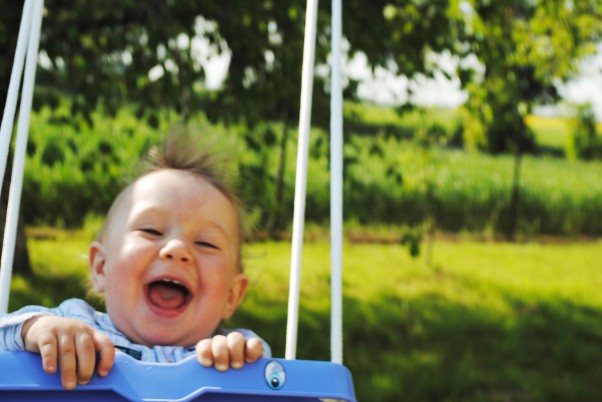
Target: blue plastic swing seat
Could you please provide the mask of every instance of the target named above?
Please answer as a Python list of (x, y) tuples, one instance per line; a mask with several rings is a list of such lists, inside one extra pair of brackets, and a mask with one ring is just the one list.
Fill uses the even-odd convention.
[(315, 361), (272, 359), (262, 359), (239, 370), (230, 370), (223, 372), (201, 366), (193, 356), (177, 363), (151, 363), (141, 362), (121, 352), (116, 353), (114, 366), (107, 377), (94, 376), (89, 384), (79, 386), (74, 390), (66, 390), (61, 386), (60, 374), (48, 374), (43, 371), (40, 356), (29, 352), (0, 352), (0, 401), (197, 401), (206, 402), (217, 401), (248, 402), (269, 401), (292, 402), (327, 401), (356, 402), (351, 375), (347, 368), (335, 363)]

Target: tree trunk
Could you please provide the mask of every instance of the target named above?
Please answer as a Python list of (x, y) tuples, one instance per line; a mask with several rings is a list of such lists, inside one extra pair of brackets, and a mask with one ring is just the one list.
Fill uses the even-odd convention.
[(518, 208), (520, 188), (521, 163), (522, 157), (522, 152), (520, 151), (520, 147), (516, 146), (514, 164), (513, 183), (509, 209), (509, 220), (506, 235), (507, 240), (511, 241), (514, 240), (517, 226), (518, 216)]
[(268, 225), (268, 232), (271, 238), (275, 238), (277, 230), (280, 229), (282, 216), (284, 192), (284, 179), (286, 163), (286, 148), (290, 131), (288, 125), (288, 116), (284, 115), (282, 122), (283, 127), (282, 130), (282, 135), (280, 145), (280, 157), (276, 179), (275, 200), (275, 208), (273, 214), (270, 219)]

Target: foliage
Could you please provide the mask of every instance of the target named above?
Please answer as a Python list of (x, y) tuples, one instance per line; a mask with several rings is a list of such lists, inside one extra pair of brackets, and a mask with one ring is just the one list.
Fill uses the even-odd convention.
[[(40, 47), (43, 56), (36, 82), (36, 93), (34, 100), (38, 106), (48, 105), (57, 106), (63, 97), (69, 97), (73, 115), (88, 119), (97, 106), (101, 105), (110, 114), (116, 113), (120, 107), (127, 103), (137, 105), (137, 115), (156, 121), (153, 111), (165, 108), (174, 108), (186, 117), (192, 106), (199, 101), (198, 94), (191, 90), (204, 78), (204, 67), (193, 58), (191, 41), (186, 42), (185, 37), (193, 37), (195, 33), (195, 20), (194, 1), (158, 2), (142, 5), (132, 1), (123, 1), (118, 4), (107, 2), (98, 3), (92, 7), (85, 1), (48, 0), (45, 4), (45, 10)], [(154, 68), (157, 74), (153, 77), (149, 74)]]
[[(38, 105), (58, 106), (60, 97), (70, 97), (73, 115), (88, 118), (100, 103), (110, 115), (126, 104), (135, 106), (137, 115), (156, 123), (155, 109), (173, 108), (184, 118), (203, 110), (212, 121), (258, 123), (265, 120), (282, 121), (285, 127), (296, 119), (299, 100), (305, 5), (303, 1), (230, 2), (227, 13), (221, 2), (188, 0), (142, 4), (132, 1), (98, 3), (91, 7), (84, 1), (47, 0), (41, 43), (41, 59), (34, 99)], [(466, 124), (468, 142), (495, 152), (517, 147), (527, 149), (533, 145), (523, 120), (535, 101), (550, 102), (556, 100), (555, 84), (571, 77), (580, 59), (594, 51), (594, 44), (600, 37), (600, 4), (589, 0), (565, 1), (539, 1), (517, 0), (502, 2), (479, 0), (381, 0), (368, 2), (352, 0), (345, 2), (343, 15), (348, 56), (364, 52), (371, 67), (382, 66), (409, 77), (420, 75), (432, 76), (439, 68), (431, 55), (446, 52), (459, 59), (458, 73), (471, 98), (467, 108), (473, 119)], [(316, 64), (324, 68), (316, 76), (313, 122), (323, 127), (328, 120), (326, 86), (330, 31), (329, 5), (321, 2), (317, 35)], [(22, 2), (0, 5), (0, 48), (6, 56), (13, 54)], [(208, 91), (205, 79), (207, 61), (227, 53), (231, 58), (227, 79), (218, 91)], [(7, 82), (11, 56), (0, 64), (0, 82)], [(356, 83), (347, 76), (346, 98), (354, 98)], [(485, 69), (481, 75), (467, 59), (474, 56)]]
[[(602, 332), (602, 274), (598, 268), (602, 250), (601, 242), (556, 244), (519, 244), (460, 241), (439, 241), (432, 267), (426, 267), (421, 260), (410, 258), (400, 245), (348, 244), (344, 245), (344, 362), (352, 371), (358, 401), (398, 401), (401, 394), (405, 401), (482, 401), (519, 400), (532, 401), (600, 400), (602, 396), (599, 386)], [(31, 303), (55, 306), (67, 296), (86, 297), (81, 283), (87, 275), (84, 239), (91, 239), (89, 231), (68, 233), (37, 229), (34, 236), (30, 233), (30, 246), (36, 277), (15, 277), (12, 288), (11, 310)], [(270, 343), (275, 356), (283, 356), (286, 326), (288, 271), (282, 268), (290, 265), (290, 243), (263, 242), (247, 245), (245, 266), (251, 282), (247, 298), (228, 326), (252, 328)], [(325, 242), (305, 242), (300, 303), (298, 358), (329, 360), (329, 245)], [(101, 309), (103, 303), (93, 300)]]
[[(99, 104), (111, 115), (124, 105), (135, 106), (137, 115), (153, 122), (157, 121), (153, 111), (166, 108), (175, 110), (185, 119), (201, 110), (213, 120), (257, 122), (269, 119), (295, 121), (298, 109), (304, 26), (305, 2), (299, 0), (292, 2), (269, 1), (255, 2), (242, 1), (230, 2), (227, 12), (220, 1), (161, 1), (144, 4), (129, 0), (118, 3), (104, 2), (91, 6), (85, 1), (46, 0), (40, 47), (41, 54), (34, 97), (36, 106), (58, 106), (64, 97), (69, 97), (73, 115), (88, 119)], [(0, 64), (0, 83), (8, 82), (23, 1), (0, 4), (0, 48), (6, 56)], [(227, 78), (219, 91), (210, 91), (206, 84), (206, 67), (211, 60), (224, 54), (231, 57)], [(318, 64), (325, 64), (329, 46), (327, 26), (330, 20), (323, 9), (320, 13), (316, 60)], [(327, 122), (327, 116), (322, 112), (329, 101), (321, 85), (317, 84), (315, 101), (318, 121)], [(0, 95), (5, 94), (6, 88), (2, 85)]]
[[(230, 5), (232, 12), (224, 12), (220, 4), (210, 7), (198, 8), (206, 20), (215, 22), (214, 35), (224, 44), (232, 58), (227, 77), (219, 90), (205, 100), (204, 111), (211, 120), (216, 121), (236, 122), (243, 121), (252, 126), (266, 120), (292, 122), (296, 120), (299, 108), (299, 101), (301, 70), (301, 60), (303, 52), (305, 1), (288, 1), (286, 5), (271, 1), (259, 2), (238, 1)], [(316, 102), (325, 105), (328, 101), (318, 86)], [(318, 62), (324, 62), (323, 41), (318, 44)]]
[(163, 120), (161, 133), (138, 121), (132, 113), (125, 109), (119, 112), (115, 119), (107, 118), (101, 110), (93, 114), (94, 130), (83, 121), (77, 128), (65, 123), (70, 113), (68, 108), (63, 108), (53, 112), (45, 108), (38, 114), (32, 114), (27, 151), (22, 200), (22, 209), (27, 223), (32, 223), (72, 227), (80, 227), (88, 214), (105, 214), (117, 193), (124, 187), (130, 171), (151, 146), (156, 144), (167, 129), (170, 119), (168, 115)]
[(460, 66), (460, 76), (469, 94), (469, 100), (466, 105), (467, 117), (465, 142), (475, 148), (481, 148), (493, 153), (512, 151), (515, 155), (514, 172), (506, 235), (512, 239), (518, 225), (518, 212), (521, 195), (522, 153), (535, 151), (534, 135), (528, 128), (524, 119), (536, 102), (553, 103), (559, 98), (555, 86), (574, 75), (578, 67), (578, 63), (584, 56), (595, 52), (595, 44), (601, 37), (602, 5), (588, 0), (566, 2), (561, 0), (541, 1), (514, 0), (501, 2), (481, 0), (458, 1), (461, 11), (457, 16), (465, 28), (459, 40), (460, 56), (474, 55), (485, 69), (479, 74), (474, 74), (475, 67), (467, 64), (468, 68)]
[(349, 0), (344, 3), (344, 18), (345, 36), (349, 40), (350, 54), (360, 51), (365, 53), (371, 66), (384, 66), (409, 77), (419, 74), (433, 75), (435, 66), (427, 62), (426, 55), (430, 52), (439, 52), (453, 48), (462, 27), (453, 19), (455, 1), (445, 0), (426, 1), (416, 0), (379, 0), (368, 3), (360, 0)]
[(602, 17), (602, 9), (599, 3), (586, 0), (570, 1), (529, 1), (519, 0), (502, 2), (478, 0), (457, 2), (463, 11), (455, 16), (464, 24), (465, 29), (459, 38), (460, 56), (475, 55), (484, 68), (483, 74), (477, 74), (471, 64), (460, 65), (460, 76), (469, 93), (467, 109), (475, 121), (468, 125), (468, 135), (474, 143), (493, 152), (512, 150), (530, 151), (533, 147), (532, 136), (526, 128), (524, 119), (535, 102), (553, 103), (558, 96), (555, 85), (572, 77), (578, 68), (578, 61), (595, 51), (595, 44), (602, 34), (600, 22)]

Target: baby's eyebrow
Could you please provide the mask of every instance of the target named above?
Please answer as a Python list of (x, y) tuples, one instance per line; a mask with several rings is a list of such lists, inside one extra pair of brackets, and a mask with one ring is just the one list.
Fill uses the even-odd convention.
[(144, 223), (148, 223), (152, 221), (162, 220), (169, 215), (166, 211), (162, 211), (157, 208), (152, 207), (148, 208), (139, 208), (133, 209), (127, 222), (131, 225), (139, 225)]
[(205, 223), (206, 221), (208, 227), (212, 229), (215, 229), (229, 241), (231, 241), (229, 234), (228, 236), (228, 232), (225, 228), (220, 222), (214, 221), (209, 221), (205, 220)]

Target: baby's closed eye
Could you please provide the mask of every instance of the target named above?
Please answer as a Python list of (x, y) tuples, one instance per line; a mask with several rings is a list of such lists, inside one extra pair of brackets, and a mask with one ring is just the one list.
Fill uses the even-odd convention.
[(205, 241), (195, 241), (195, 244), (200, 246), (212, 249), (219, 250), (220, 248), (215, 242)]
[(137, 230), (153, 236), (162, 236), (163, 234), (161, 231), (153, 228), (141, 228)]

